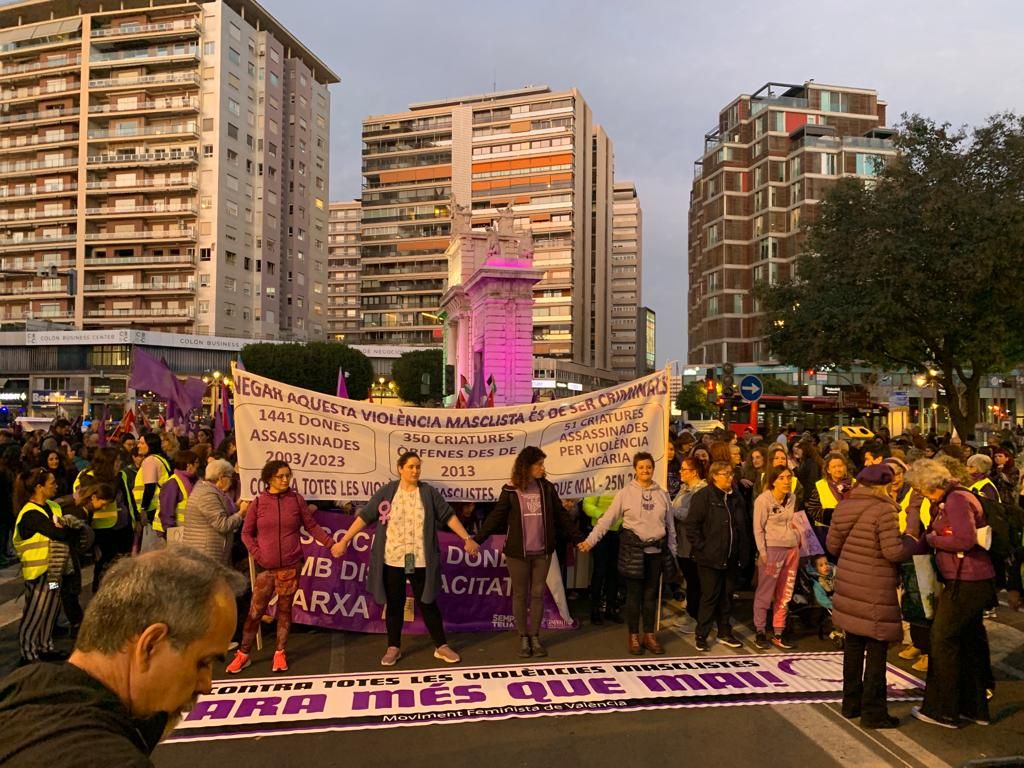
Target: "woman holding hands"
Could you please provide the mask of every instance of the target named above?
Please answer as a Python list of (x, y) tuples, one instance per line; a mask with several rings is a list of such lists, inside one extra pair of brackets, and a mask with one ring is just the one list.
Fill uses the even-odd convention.
[[(629, 635), (628, 646), (630, 654), (639, 655), (646, 649), (655, 654), (663, 654), (666, 650), (658, 643), (655, 632), (659, 585), (667, 563), (673, 571), (677, 551), (674, 519), (668, 494), (653, 481), (654, 461), (652, 454), (640, 451), (633, 458), (635, 479), (616, 494), (615, 499), (584, 542), (579, 545), (581, 551), (588, 552), (617, 520), (622, 519), (618, 565), (619, 572), (626, 580), (626, 618)], [(644, 633), (641, 642), (640, 629), (642, 613)]]
[(441, 614), (435, 600), (441, 586), (440, 552), (437, 533), (439, 528), (446, 526), (463, 540), (466, 551), (474, 555), (480, 547), (468, 534), (453, 509), (435, 488), (420, 481), (421, 461), (417, 453), (409, 451), (402, 454), (397, 461), (399, 480), (387, 483), (374, 494), (336, 546), (336, 556), (343, 556), (353, 538), (369, 524), (379, 522), (373, 542), (367, 585), (377, 602), (386, 605), (387, 649), (381, 660), (381, 666), (393, 666), (401, 657), (401, 637), (404, 618), (407, 582), (411, 582), (414, 600), (435, 645), (434, 657), (449, 664), (459, 663), (460, 657), (447, 643)]

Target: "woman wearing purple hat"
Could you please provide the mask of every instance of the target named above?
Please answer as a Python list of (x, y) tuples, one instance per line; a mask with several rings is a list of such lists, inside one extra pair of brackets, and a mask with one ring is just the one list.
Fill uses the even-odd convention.
[(837, 557), (833, 620), (835, 625), (845, 631), (844, 671), (842, 713), (847, 718), (861, 717), (861, 726), (868, 728), (892, 728), (898, 726), (898, 719), (888, 714), (886, 703), (886, 656), (889, 643), (900, 641), (902, 635), (901, 614), (897, 594), (900, 574), (896, 564), (911, 558), (918, 544), (912, 537), (899, 535), (898, 507), (889, 494), (889, 486), (895, 478), (890, 465), (876, 464), (864, 468), (857, 476), (858, 483), (836, 507), (826, 542), (828, 550)]

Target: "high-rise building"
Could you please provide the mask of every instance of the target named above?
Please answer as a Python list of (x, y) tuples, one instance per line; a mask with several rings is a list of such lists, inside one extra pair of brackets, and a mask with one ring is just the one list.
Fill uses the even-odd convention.
[(253, 0), (139, 0), (55, 2), (27, 0), (0, 7), (0, 128), (0, 322), (55, 321), (81, 329), (123, 327), (252, 338), (323, 338), (326, 334), (328, 134), (329, 86), (339, 78)]
[(841, 176), (855, 176), (868, 182), (895, 151), (891, 139), (894, 131), (885, 127), (886, 106), (874, 90), (826, 85), (809, 81), (801, 85), (768, 83), (751, 95), (739, 95), (720, 112), (717, 125), (704, 136), (704, 154), (696, 163), (690, 201), (688, 252), (689, 292), (689, 364), (714, 365), (724, 363), (771, 364), (762, 317), (751, 290), (756, 283), (775, 283), (789, 278), (803, 243), (801, 227), (813, 221), (823, 197)]
[(474, 227), (489, 226), (508, 205), (513, 207), (516, 227), (532, 231), (536, 266), (546, 273), (535, 289), (534, 348), (537, 369), (564, 372), (591, 379), (612, 380), (607, 342), (607, 266), (611, 240), (612, 144), (592, 121), (590, 109), (577, 89), (553, 93), (547, 86), (530, 86), (517, 90), (414, 104), (406, 112), (371, 116), (363, 122), (362, 263), (361, 267), (362, 343), (440, 344), (442, 332), (436, 315), (448, 272), (444, 254), (451, 236), (451, 201), (471, 207)]
[(635, 184), (629, 180), (614, 183), (613, 218), (613, 236), (610, 267), (610, 327), (611, 367), (622, 379), (629, 379), (642, 374), (646, 369), (645, 355), (640, 345), (646, 330), (642, 322), (646, 317), (645, 311), (637, 312), (642, 303), (642, 213)]
[(360, 296), (361, 201), (354, 200), (346, 202), (332, 202), (329, 207), (328, 258), (328, 322), (329, 338), (350, 344), (358, 343), (361, 325)]

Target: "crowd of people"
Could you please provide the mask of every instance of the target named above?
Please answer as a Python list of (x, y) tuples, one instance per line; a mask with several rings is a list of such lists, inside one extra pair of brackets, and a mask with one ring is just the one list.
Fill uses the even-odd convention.
[[(315, 522), (312, 506), (294, 490), (291, 468), (283, 461), (269, 461), (261, 472), (261, 492), (251, 501), (240, 497), (233, 438), (213, 447), (209, 430), (124, 434), (102, 446), (103, 437), (58, 419), (46, 433), (0, 435), (0, 557), (19, 560), (27, 598), (18, 637), (23, 664), (65, 659), (53, 644), (54, 624), (62, 611), (73, 636), (85, 627), (79, 599), (83, 562), (92, 561), (94, 595), (119, 562), (155, 550), (200, 552), (221, 567), (250, 574), (250, 589), (236, 598), (236, 652), (226, 669), (235, 674), (248, 667), (267, 607), (275, 597), (276, 642), (271, 669), (287, 671), (287, 643), (302, 561), (301, 528), (339, 559), (362, 528), (376, 524), (367, 588), (386, 610), (387, 644), (380, 663), (389, 667), (400, 661), (407, 585), (432, 639), (435, 659), (454, 665), (461, 657), (448, 643), (436, 598), (441, 588), (438, 531), (450, 530), (473, 555), (492, 534), (502, 534), (520, 657), (546, 657), (540, 633), (545, 591), (554, 554), (574, 548), (590, 557), (590, 621), (625, 623), (628, 654), (666, 653), (658, 637), (662, 597), (676, 597), (685, 608), (678, 630), (693, 634), (697, 651), (708, 652), (713, 642), (737, 649), (744, 645), (732, 630), (734, 599), (743, 590), (753, 591), (754, 650), (795, 648), (793, 613), (806, 607), (817, 609), (819, 637), (826, 633), (844, 647), (844, 714), (874, 728), (894, 727), (885, 703), (885, 660), (890, 643), (904, 641), (900, 655), (928, 674), (925, 701), (914, 713), (922, 721), (953, 728), (962, 720), (986, 723), (993, 682), (984, 622), (1002, 588), (1014, 610), (1021, 605), (1020, 545), (989, 552), (982, 539), (995, 505), (1017, 505), (1021, 491), (1013, 437), (979, 448), (913, 433), (858, 442), (808, 432), (761, 436), (722, 430), (712, 434), (671, 433), (665, 455), (635, 454), (632, 480), (615, 495), (562, 500), (546, 476), (544, 451), (529, 445), (517, 455), (496, 503), (486, 507), (450, 504), (421, 478), (422, 459), (412, 451), (398, 457), (395, 479), (353, 510), (358, 514), (341, 539), (334, 540)], [(907, 609), (923, 562), (915, 556), (933, 554), (942, 591), (916, 596), (918, 612)], [(667, 462), (667, 488), (657, 484), (658, 461)]]

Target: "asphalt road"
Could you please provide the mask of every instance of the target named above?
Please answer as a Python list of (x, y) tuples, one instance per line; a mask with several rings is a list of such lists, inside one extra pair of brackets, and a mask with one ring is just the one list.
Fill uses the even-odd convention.
[[(910, 703), (891, 703), (890, 710), (902, 720), (898, 730), (866, 731), (840, 717), (837, 704), (787, 704), (708, 707), (529, 718), (247, 738), (161, 745), (153, 757), (158, 768), (194, 768), (198, 766), (280, 767), (292, 765), (341, 766), (423, 766), (484, 764), (489, 768), (512, 766), (642, 766), (681, 762), (702, 766), (886, 766), (929, 768), (1024, 755), (1024, 615), (1001, 607), (997, 621), (987, 622), (998, 683), (992, 704), (993, 724), (988, 727), (972, 725), (953, 731), (923, 724), (910, 717)], [(378, 671), (383, 637), (312, 629), (295, 624), (289, 647), (290, 675), (316, 675)], [(616, 625), (591, 626), (586, 599), (571, 602), (574, 614), (583, 621), (580, 630), (550, 633), (544, 637), (552, 661), (627, 658), (624, 627)], [(451, 636), (466, 666), (518, 664), (516, 638), (509, 632)], [(17, 594), (15, 570), (0, 571), (0, 674), (9, 671), (17, 660), (16, 633), (20, 605), (10, 601)], [(400, 670), (437, 668), (428, 636), (405, 637)], [(697, 656), (692, 637), (672, 630), (678, 605), (665, 603), (666, 628), (660, 636), (669, 656)], [(736, 606), (737, 636), (751, 640), (749, 593)], [(830, 642), (818, 640), (812, 630), (802, 631), (797, 652), (834, 650)], [(264, 651), (240, 677), (269, 677), (269, 650)], [(735, 651), (714, 645), (710, 655), (748, 655), (754, 652), (750, 646)], [(909, 662), (898, 659), (893, 648), (889, 662), (911, 673)]]

